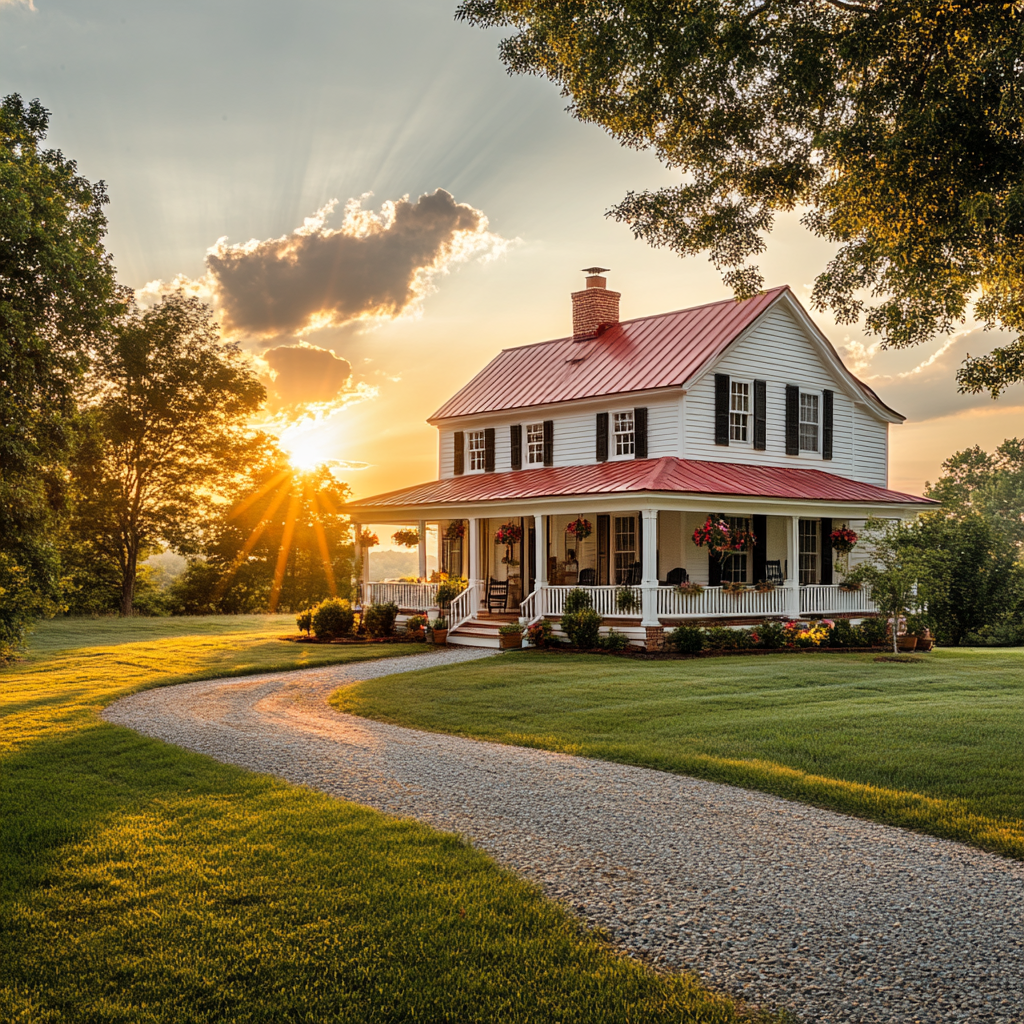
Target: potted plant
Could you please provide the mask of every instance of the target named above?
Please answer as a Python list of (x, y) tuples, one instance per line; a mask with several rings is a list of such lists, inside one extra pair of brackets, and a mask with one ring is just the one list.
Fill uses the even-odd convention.
[(618, 610), (623, 613), (628, 614), (639, 611), (641, 607), (641, 599), (639, 594), (631, 587), (620, 587), (616, 592), (616, 606)]
[(696, 528), (692, 536), (693, 543), (698, 547), (708, 546), (711, 551), (720, 556), (732, 551), (743, 551), (753, 547), (756, 543), (756, 537), (751, 531), (732, 528), (723, 516), (708, 515), (705, 523)]
[(515, 566), (519, 564), (513, 553), (514, 546), (522, 540), (522, 529), (518, 523), (506, 523), (495, 530), (494, 539), (496, 545), (504, 545), (506, 549), (505, 556), (501, 559), (502, 565)]
[(580, 515), (578, 515), (576, 519), (568, 524), (566, 528), (566, 532), (575, 538), (580, 554), (582, 554), (582, 543), (593, 533), (593, 526), (591, 522)]
[(776, 588), (776, 584), (772, 581), (764, 578), (756, 583), (753, 588), (757, 593), (772, 593)]
[(442, 578), (436, 593), (436, 600), (439, 608), (447, 613), (453, 600), (466, 589), (467, 581), (460, 577), (452, 577), (442, 574)]
[(746, 584), (738, 581), (727, 581), (722, 586), (723, 592), (736, 596), (746, 592), (748, 589)]
[(506, 623), (499, 627), (499, 647), (504, 650), (511, 649), (518, 649), (522, 647), (522, 639), (525, 627), (517, 622), (512, 623)]
[(427, 641), (439, 645), (444, 645), (446, 641), (448, 629), (448, 620), (444, 617), (438, 617), (430, 622), (427, 631)]
[(913, 634), (905, 633), (897, 636), (896, 641), (899, 652), (910, 652), (916, 649), (918, 640), (917, 636)]
[(861, 584), (853, 580), (844, 580), (838, 584), (839, 590), (846, 592), (856, 592), (862, 589)]
[(838, 556), (836, 568), (845, 573), (848, 567), (849, 554), (859, 540), (856, 532), (846, 527), (841, 527), (831, 532), (830, 537), (831, 546)]
[(459, 540), (465, 537), (466, 529), (466, 521), (461, 519), (450, 521), (446, 531), (446, 537), (450, 540)]
[(705, 590), (704, 586), (696, 582), (690, 581), (684, 581), (675, 587), (676, 592), (682, 596), (690, 598), (699, 596), (703, 594)]

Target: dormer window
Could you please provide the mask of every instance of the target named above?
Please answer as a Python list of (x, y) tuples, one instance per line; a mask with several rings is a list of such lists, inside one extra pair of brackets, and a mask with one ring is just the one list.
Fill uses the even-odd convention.
[(801, 451), (817, 452), (819, 448), (819, 393), (800, 393), (799, 447)]
[(615, 456), (633, 456), (635, 452), (635, 431), (634, 412), (632, 411), (614, 413), (614, 430)]
[(466, 432), (466, 439), (470, 472), (484, 471), (486, 467), (486, 441), (484, 429)]
[(730, 442), (748, 443), (748, 426), (750, 411), (750, 387), (749, 383), (732, 380), (730, 390), (730, 406), (729, 435)]
[(544, 431), (543, 422), (525, 425), (527, 444), (527, 464), (542, 465), (544, 461), (543, 453)]

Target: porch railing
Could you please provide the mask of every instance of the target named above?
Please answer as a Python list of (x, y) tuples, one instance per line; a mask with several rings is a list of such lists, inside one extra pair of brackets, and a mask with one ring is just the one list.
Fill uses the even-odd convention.
[(533, 591), (519, 604), (519, 614), (520, 620), (525, 620), (526, 625), (531, 625), (544, 616), (538, 611), (539, 604), (538, 591)]
[(657, 594), (657, 613), (660, 618), (769, 617), (785, 616), (790, 613), (789, 605), (791, 590), (780, 586), (766, 592), (748, 590), (732, 594), (719, 587), (707, 587), (701, 594), (683, 595), (673, 587), (659, 587)]
[(448, 615), (448, 625), (449, 631), (453, 631), (474, 617), (483, 596), (483, 582), (478, 580), (471, 580), (466, 588), (456, 597), (451, 602)]
[[(640, 615), (641, 587), (593, 586), (580, 587), (566, 586), (548, 586), (545, 592), (545, 614), (559, 616), (563, 615), (566, 595), (574, 589), (583, 589), (591, 599), (593, 608), (604, 618), (638, 618)], [(625, 589), (632, 591), (635, 598), (635, 610), (627, 612), (619, 611), (617, 603), (617, 593)]]
[(818, 614), (822, 615), (878, 612), (878, 607), (867, 589), (848, 591), (836, 586), (811, 585), (800, 588), (800, 614)]
[(439, 583), (383, 582), (372, 582), (367, 585), (367, 603), (377, 604), (393, 602), (401, 609), (421, 611), (437, 606), (436, 596)]

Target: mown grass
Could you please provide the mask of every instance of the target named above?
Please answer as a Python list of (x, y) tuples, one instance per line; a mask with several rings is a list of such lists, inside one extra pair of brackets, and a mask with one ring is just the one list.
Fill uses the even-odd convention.
[(1024, 650), (942, 650), (905, 663), (877, 660), (873, 655), (804, 655), (639, 663), (597, 656), (570, 656), (529, 652), (454, 667), (370, 680), (338, 692), (331, 700), (340, 709), (363, 716), (414, 727), (652, 767), (738, 785), (971, 844), (1024, 860)]
[(225, 765), (101, 721), (96, 713), (104, 704), (139, 687), (415, 652), (413, 647), (298, 647), (273, 640), (288, 619), (226, 619), (52, 623), (37, 631), (29, 659), (0, 675), (0, 1020), (30, 1024), (81, 1022), (394, 1022), (398, 1021), (731, 1022), (741, 1016), (733, 1003), (703, 990), (693, 977), (660, 975), (616, 953), (556, 905), (457, 838)]

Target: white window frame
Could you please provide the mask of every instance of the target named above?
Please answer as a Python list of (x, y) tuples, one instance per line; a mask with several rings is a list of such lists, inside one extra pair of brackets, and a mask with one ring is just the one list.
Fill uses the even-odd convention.
[(798, 580), (800, 586), (807, 586), (818, 585), (820, 578), (822, 540), (820, 526), (820, 520), (812, 519), (800, 519), (798, 527), (799, 547), (799, 575)]
[[(799, 397), (798, 430), (799, 434), (799, 452), (820, 455), (821, 441), (821, 396), (819, 392), (807, 392), (800, 390)], [(804, 419), (805, 398), (813, 401), (814, 421)], [(814, 426), (814, 436), (813, 447), (805, 446), (805, 429)]]
[[(635, 516), (614, 516), (612, 520), (612, 535), (611, 540), (613, 567), (612, 572), (616, 585), (620, 585), (632, 569), (633, 565), (637, 560), (638, 538), (637, 521)], [(632, 542), (631, 547), (620, 546), (621, 541), (628, 537)]]
[[(609, 458), (613, 460), (635, 459), (636, 427), (634, 409), (611, 412), (610, 417)], [(619, 426), (628, 424), (628, 430), (619, 431)]]
[(543, 465), (544, 431), (543, 421), (523, 425), (523, 432), (525, 443), (525, 465)]
[[(723, 583), (730, 582), (749, 583), (750, 560), (748, 551), (734, 551), (724, 554), (721, 559), (721, 578)], [(746, 517), (727, 516), (726, 521), (732, 530), (750, 531), (750, 519)]]
[(484, 429), (466, 431), (466, 468), (468, 473), (483, 473), (486, 468), (486, 433)]
[[(752, 447), (752, 381), (730, 378), (729, 424), (729, 444)], [(736, 398), (742, 396), (741, 408), (737, 408)], [(737, 393), (737, 388), (745, 389)]]

